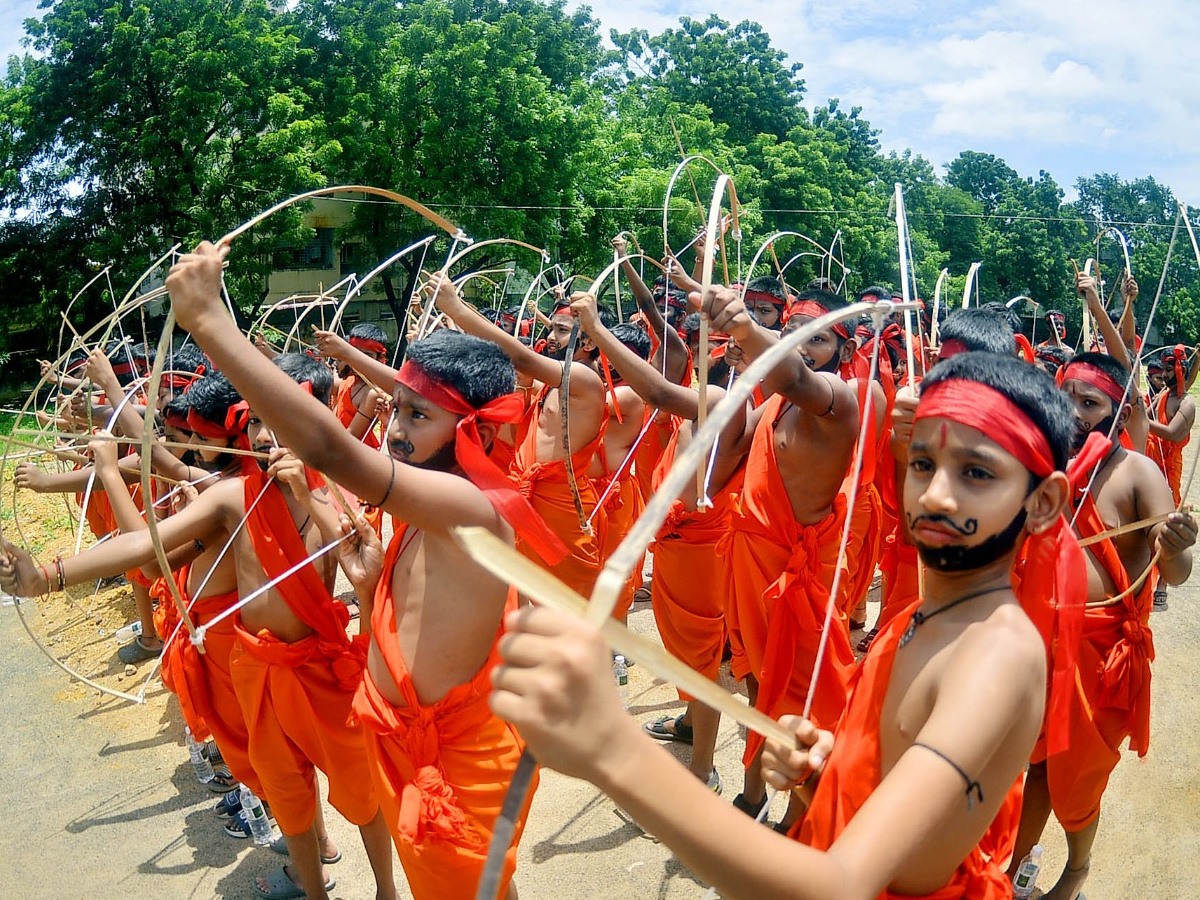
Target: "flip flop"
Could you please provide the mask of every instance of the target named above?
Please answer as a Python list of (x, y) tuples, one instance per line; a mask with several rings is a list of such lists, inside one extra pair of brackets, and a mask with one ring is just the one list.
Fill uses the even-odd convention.
[[(693, 728), (682, 723), (685, 713), (675, 717), (668, 715), (663, 715), (653, 722), (643, 723), (642, 728), (645, 733), (659, 740), (670, 741), (677, 741), (689, 744), (693, 744)], [(667, 730), (666, 722), (673, 722), (673, 730)]]
[[(270, 844), (270, 848), (275, 852), (281, 855), (290, 856), (286, 843), (286, 839), (281, 835)], [(339, 850), (334, 856), (330, 857), (321, 856), (321, 861), (323, 864), (330, 865), (340, 862), (343, 857)]]
[[(288, 875), (286, 865), (264, 877), (267, 884), (266, 889), (261, 888), (255, 880), (253, 883), (255, 894), (267, 900), (288, 900), (305, 897), (305, 891)], [(336, 879), (331, 876), (325, 884), (326, 892), (332, 891), (336, 886)]]
[(875, 627), (864, 634), (863, 638), (858, 643), (856, 649), (860, 652), (867, 652), (878, 633), (878, 627)]

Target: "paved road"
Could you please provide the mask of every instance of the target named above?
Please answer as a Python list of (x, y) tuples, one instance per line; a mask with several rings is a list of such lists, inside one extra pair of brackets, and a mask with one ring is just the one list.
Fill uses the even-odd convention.
[[(159, 691), (141, 708), (106, 699), (63, 696), (66, 679), (31, 646), (11, 608), (0, 610), (0, 723), (0, 773), (7, 823), (0, 831), (0, 899), (59, 900), (251, 898), (250, 879), (278, 864), (280, 857), (226, 837), (210, 811), (214, 796), (195, 782), (182, 742), (182, 728), (174, 705)], [(1200, 575), (1190, 585), (1172, 591), (1169, 611), (1152, 616), (1158, 657), (1154, 672), (1153, 744), (1146, 761), (1130, 756), (1118, 766), (1109, 791), (1087, 892), (1091, 900), (1182, 900), (1200, 895), (1200, 744), (1195, 733), (1200, 717), (1200, 633)], [(520, 852), (518, 880), (524, 900), (624, 897), (700, 900), (704, 888), (660, 846), (620, 818), (612, 803), (585, 784), (545, 772)], [(373, 887), (357, 835), (334, 814), (328, 818), (346, 856), (333, 870), (340, 880), (333, 897), (371, 897)], [(644, 720), (677, 708), (673, 692), (636, 667), (631, 672), (634, 715)], [(727, 723), (722, 733), (717, 761), (731, 797), (739, 783), (740, 741)], [(1048, 866), (1062, 865), (1062, 840), (1052, 821), (1048, 834)], [(654, 630), (650, 607), (640, 603), (631, 616), (631, 626), (644, 633)]]

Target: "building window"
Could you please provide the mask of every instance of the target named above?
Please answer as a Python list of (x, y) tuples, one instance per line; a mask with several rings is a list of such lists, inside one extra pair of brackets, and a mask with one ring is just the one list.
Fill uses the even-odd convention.
[(277, 270), (328, 270), (334, 268), (334, 240), (335, 228), (316, 228), (314, 237), (306, 244), (300, 247), (286, 247), (277, 249), (273, 255), (273, 267)]

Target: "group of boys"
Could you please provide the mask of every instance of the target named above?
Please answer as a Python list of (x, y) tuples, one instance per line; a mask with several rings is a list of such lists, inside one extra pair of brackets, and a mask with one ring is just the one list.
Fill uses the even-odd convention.
[[(941, 323), (939, 345), (908, 331), (887, 290), (869, 287), (859, 297), (876, 308), (861, 322), (826, 280), (793, 294), (779, 277), (706, 291), (671, 257), (664, 280), (648, 287), (628, 260), (621, 267), (639, 309), (632, 322), (610, 326), (591, 294), (556, 295), (542, 342), (516, 326), (524, 315), (483, 316), (438, 272), (424, 291), (450, 326), (409, 342), (403, 364), (393, 369), (383, 333), (369, 326), (314, 337), (342, 380), (311, 355), (256, 352), (221, 304), (221, 269), (229, 248), (205, 243), (178, 261), (166, 283), (179, 322), (206, 357), (172, 361), (159, 415), (171, 444), (156, 447), (149, 465), (188, 497), (157, 529), (174, 571), (157, 569), (154, 544), (129, 489), (141, 462), (98, 438), (92, 463), (52, 484), (26, 466), (17, 481), (38, 489), (103, 491), (114, 516), (96, 531), (119, 533), (81, 554), (41, 565), (10, 544), (0, 562), (0, 582), (10, 593), (36, 594), (128, 570), (157, 580), (138, 612), (158, 631), (129, 652), (158, 656), (193, 736), (212, 736), (232, 776), (269, 802), (292, 864), (254, 885), (262, 896), (323, 898), (334, 883), (325, 868), (341, 857), (325, 830), (314, 770), (328, 777), (328, 802), (361, 830), (381, 898), (394, 897), (389, 832), (415, 898), (473, 897), (505, 793), (527, 741), (540, 763), (593, 781), (726, 897), (1000, 897), (1053, 810), (1067, 833), (1069, 860), (1049, 897), (1073, 900), (1085, 879), (1104, 789), (1124, 741), (1144, 756), (1149, 741), (1150, 613), (1156, 588), (1188, 578), (1197, 524), (1180, 504), (1181, 454), (1195, 409), (1184, 391), (1194, 365), (1180, 347), (1151, 405), (1130, 379), (1137, 351), (1107, 315), (1096, 318), (1109, 353), (1085, 352), (1055, 364), (1020, 343), (1002, 310), (963, 309)], [(713, 760), (720, 714), (682, 693), (683, 713), (635, 724), (613, 692), (609, 650), (592, 627), (527, 603), (477, 565), (450, 534), (457, 525), (487, 528), (583, 596), (738, 373), (801, 328), (806, 334), (727, 419), (696, 486), (678, 496), (654, 540), (649, 598), (665, 649), (713, 681), (726, 656), (754, 706), (796, 731), (793, 745), (747, 735), (742, 788), (729, 806)], [(95, 412), (130, 442), (141, 440), (142, 416), (111, 401), (127, 391), (95, 353), (85, 375), (109, 400)], [(876, 572), (882, 573), (882, 610), (857, 663), (851, 642)], [(348, 637), (349, 612), (332, 592), (338, 565), (355, 588), (359, 633)], [(787, 811), (774, 829), (757, 826), (770, 787), (790, 792)], [(642, 584), (638, 566), (612, 612), (623, 622)], [(649, 740), (691, 743), (687, 771)], [(500, 888), (515, 897), (516, 839), (507, 854)], [(711, 354), (702, 410), (698, 355)], [(1096, 283), (1081, 275), (1075, 287), (1092, 304)], [(702, 346), (697, 312), (716, 338)], [(385, 511), (393, 534), (383, 550)]]

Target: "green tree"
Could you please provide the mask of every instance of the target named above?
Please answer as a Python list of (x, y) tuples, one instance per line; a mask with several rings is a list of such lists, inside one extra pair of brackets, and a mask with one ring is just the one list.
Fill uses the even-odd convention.
[(637, 29), (625, 34), (612, 31), (611, 40), (625, 56), (626, 76), (632, 80), (645, 79), (664, 86), (675, 100), (686, 106), (701, 103), (711, 111), (714, 122), (728, 126), (732, 141), (747, 142), (762, 133), (782, 138), (804, 117), (800, 103), (804, 88), (800, 64), (785, 65), (786, 54), (771, 46), (770, 37), (759, 24), (746, 20), (735, 26), (713, 14), (703, 21), (682, 17), (679, 28), (671, 28), (656, 37)]

